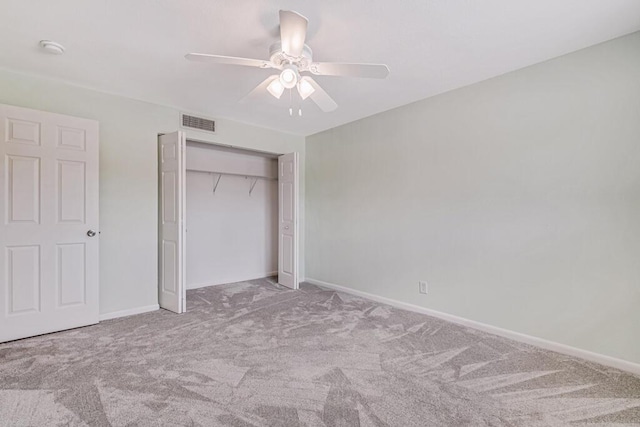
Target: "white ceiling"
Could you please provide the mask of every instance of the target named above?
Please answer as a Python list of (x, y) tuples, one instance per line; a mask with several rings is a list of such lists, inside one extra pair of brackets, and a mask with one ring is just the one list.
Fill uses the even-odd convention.
[[(636, 31), (640, 30), (640, 1), (636, 0), (313, 0), (270, 1), (248, 0), (0, 0), (0, 67), (41, 75), (108, 92), (217, 117), (222, 117), (296, 134), (307, 135), (440, 93), (492, 77)], [(288, 114), (288, 96), (278, 101), (266, 95), (260, 102), (238, 103), (239, 99), (274, 71), (188, 62), (183, 57), (188, 51), (268, 59), (268, 45), (278, 40), (278, 9), (294, 9), (309, 18), (308, 42), (317, 61), (387, 63), (392, 71), (387, 80), (322, 77), (315, 78), (337, 102), (340, 108), (331, 113), (322, 113), (309, 99), (303, 103), (304, 118), (291, 118)], [(40, 39), (50, 39), (63, 44), (68, 51), (62, 56), (44, 54), (37, 48)]]

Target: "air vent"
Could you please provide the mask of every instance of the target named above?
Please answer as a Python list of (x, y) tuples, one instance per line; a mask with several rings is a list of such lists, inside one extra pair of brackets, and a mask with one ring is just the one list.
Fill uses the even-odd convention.
[(190, 128), (210, 132), (215, 132), (215, 121), (213, 120), (203, 118), (189, 115), (185, 114), (182, 114), (182, 127)]

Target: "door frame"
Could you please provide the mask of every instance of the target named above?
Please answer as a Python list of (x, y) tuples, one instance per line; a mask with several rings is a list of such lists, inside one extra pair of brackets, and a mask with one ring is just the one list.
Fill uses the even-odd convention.
[[(271, 156), (277, 160), (280, 156), (290, 153), (285, 153), (241, 147), (234, 145), (208, 141), (190, 137), (184, 130), (178, 130), (185, 133), (185, 149), (182, 173), (186, 176), (187, 169), (186, 152), (186, 148), (190, 142), (218, 147), (251, 154), (261, 154)], [(299, 169), (295, 171), (298, 178), (295, 186), (296, 188), (297, 202), (294, 207), (295, 209), (295, 252), (294, 257), (296, 276), (295, 289), (299, 289), (300, 277), (300, 270), (299, 266), (300, 254), (300, 187), (300, 175)], [(187, 257), (186, 242), (187, 237), (186, 210), (186, 199), (187, 195), (186, 188), (186, 178), (182, 183), (182, 192), (185, 202), (183, 206), (183, 234), (185, 243), (182, 248), (182, 257), (184, 276), (186, 277), (186, 261)], [(186, 312), (186, 297), (182, 308), (182, 312)], [(278, 241), (280, 237), (280, 221), (278, 221)], [(278, 266), (280, 266), (280, 251), (278, 248)], [(158, 197), (160, 197), (160, 181), (158, 184)], [(280, 204), (278, 201), (278, 219), (280, 215)], [(186, 279), (184, 281), (184, 290), (186, 293)], [(158, 265), (158, 270), (162, 269), (162, 265)], [(297, 159), (299, 159), (299, 152), (296, 151), (297, 155)], [(161, 160), (159, 156), (158, 161), (158, 167)], [(159, 133), (158, 138), (164, 133)], [(161, 263), (161, 257), (157, 258)], [(160, 229), (159, 231), (159, 240), (160, 238)], [(160, 283), (160, 277), (157, 282)], [(161, 214), (159, 210), (158, 214)]]

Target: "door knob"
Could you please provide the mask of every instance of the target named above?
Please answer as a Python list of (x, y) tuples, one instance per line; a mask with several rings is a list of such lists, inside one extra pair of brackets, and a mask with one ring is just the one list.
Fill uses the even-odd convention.
[(288, 224), (287, 226), (286, 224), (284, 227), (285, 230), (288, 230), (289, 228)]
[(88, 230), (87, 232), (87, 236), (92, 237), (94, 237), (96, 234), (97, 233), (93, 230)]

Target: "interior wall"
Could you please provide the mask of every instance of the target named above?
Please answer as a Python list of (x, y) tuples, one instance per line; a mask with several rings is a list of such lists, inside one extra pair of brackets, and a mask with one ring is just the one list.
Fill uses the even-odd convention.
[[(0, 103), (99, 120), (100, 127), (100, 313), (104, 314), (157, 305), (157, 213), (158, 205), (157, 166), (157, 134), (179, 130), (179, 109), (157, 105), (92, 90), (37, 76), (0, 69)], [(304, 160), (304, 138), (227, 120), (216, 118), (216, 135), (188, 131), (187, 135), (195, 139), (281, 153), (298, 151)], [(300, 200), (304, 201), (304, 185), (300, 191)]]
[[(640, 166), (640, 32), (603, 44), (307, 137), (306, 222), (307, 277), (356, 289), (633, 362), (640, 362)], [(420, 279), (430, 283), (427, 296), (417, 292)]]
[[(277, 158), (219, 150), (199, 145), (188, 144), (186, 152), (187, 175), (186, 194), (186, 224), (187, 228), (186, 249), (186, 267), (187, 285), (189, 289), (265, 277), (278, 272), (278, 207)], [(221, 175), (214, 194), (213, 189), (218, 175), (202, 171), (236, 174), (241, 175)], [(250, 195), (249, 190), (254, 181), (242, 174), (259, 176)]]

